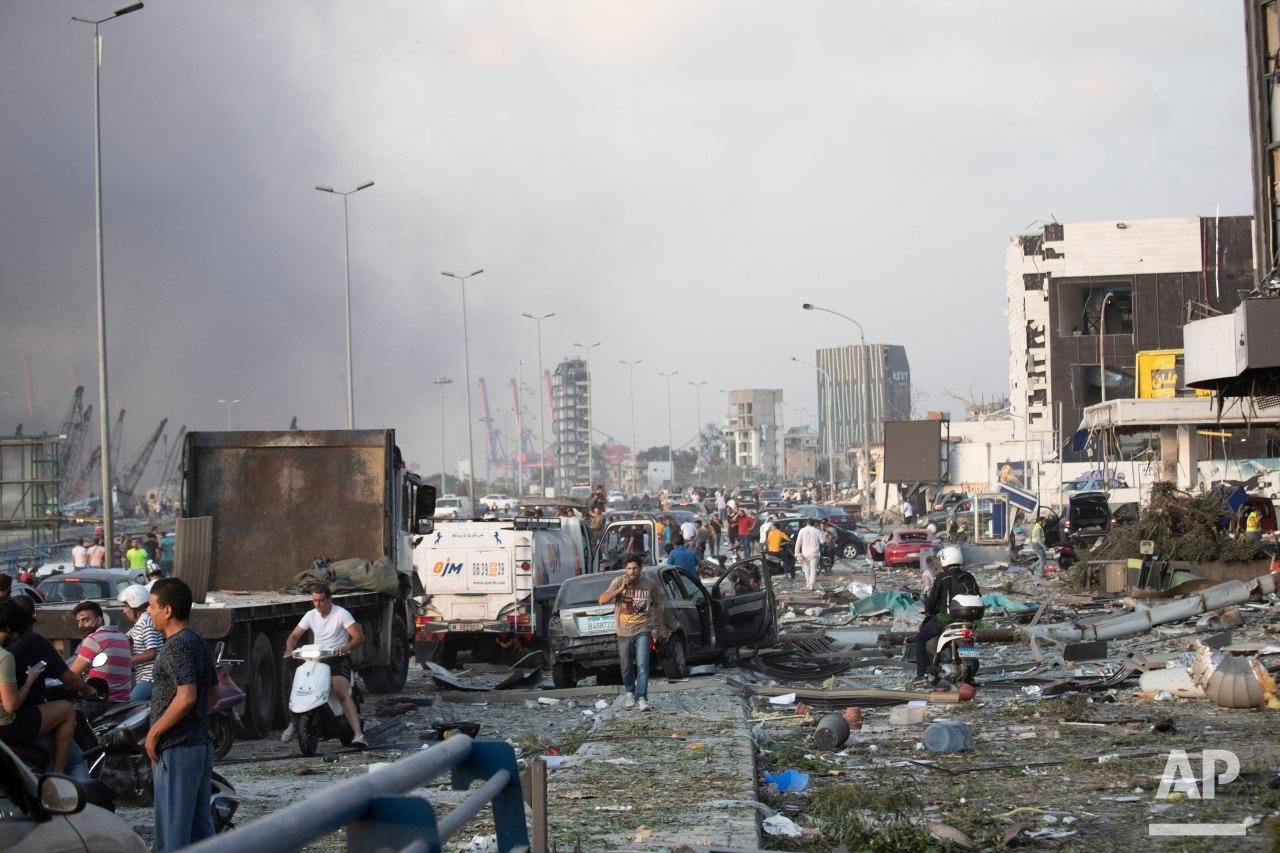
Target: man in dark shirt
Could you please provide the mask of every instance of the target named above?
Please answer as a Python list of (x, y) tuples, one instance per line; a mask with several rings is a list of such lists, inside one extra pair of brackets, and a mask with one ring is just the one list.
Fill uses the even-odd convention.
[(156, 657), (153, 672), (153, 691), (150, 707), (152, 723), (144, 747), (153, 765), (155, 813), (155, 847), (156, 852), (181, 849), (214, 833), (209, 807), (213, 753), (207, 718), (218, 697), (217, 676), (213, 658), (206, 641), (188, 625), (193, 598), (190, 588), (178, 578), (161, 578), (152, 586), (148, 612), (156, 629), (165, 635), (166, 641)]

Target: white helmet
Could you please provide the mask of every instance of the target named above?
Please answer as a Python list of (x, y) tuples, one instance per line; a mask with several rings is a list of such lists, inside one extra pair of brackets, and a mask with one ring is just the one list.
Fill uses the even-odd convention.
[(149, 592), (146, 586), (138, 584), (132, 584), (121, 590), (117, 597), (118, 601), (136, 610), (146, 606), (149, 600)]
[(962, 566), (964, 563), (963, 553), (959, 547), (953, 545), (944, 547), (939, 553), (938, 558), (941, 566), (945, 568), (956, 566)]

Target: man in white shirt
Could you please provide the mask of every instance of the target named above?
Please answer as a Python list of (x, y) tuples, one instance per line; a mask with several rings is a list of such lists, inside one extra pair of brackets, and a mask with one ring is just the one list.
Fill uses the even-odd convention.
[(698, 524), (691, 520), (680, 523), (680, 528), (681, 534), (685, 542), (692, 546), (698, 534)]
[(352, 743), (362, 748), (367, 746), (362, 730), (357, 710), (350, 693), (352, 670), (349, 654), (353, 650), (363, 645), (365, 641), (361, 628), (349, 611), (333, 604), (331, 588), (324, 584), (313, 584), (310, 589), (314, 609), (307, 612), (285, 641), (284, 658), (290, 658), (298, 642), (307, 631), (311, 631), (313, 644), (325, 649), (333, 649), (337, 656), (328, 660), (331, 671), (331, 690), (341, 706), (354, 734)]
[(86, 539), (81, 538), (71, 550), (71, 557), (74, 569), (83, 569), (88, 567), (88, 548)]
[(773, 528), (774, 524), (771, 515), (764, 514), (760, 517), (764, 520), (759, 525), (758, 530), (759, 552), (762, 554), (766, 553), (769, 531)]
[(816, 582), (817, 571), (823, 543), (823, 536), (816, 526), (817, 520), (811, 516), (797, 534), (795, 548), (796, 557), (802, 562), (805, 580), (805, 590), (812, 590)]

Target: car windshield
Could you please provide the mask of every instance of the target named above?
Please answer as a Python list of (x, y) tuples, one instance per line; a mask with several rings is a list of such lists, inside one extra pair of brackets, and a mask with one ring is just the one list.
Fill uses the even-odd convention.
[(828, 518), (844, 517), (845, 513), (840, 509), (833, 507), (818, 507), (817, 510), (818, 514), (823, 517)]
[(923, 542), (928, 540), (928, 533), (925, 531), (903, 531), (898, 533), (898, 540), (901, 542)]
[(87, 599), (105, 599), (114, 598), (113, 583), (108, 579), (93, 579), (59, 578), (44, 581), (37, 588), (43, 594), (47, 602), (76, 602)]
[(781, 500), (781, 492), (774, 490), (768, 490), (762, 492), (760, 496), (761, 500)]
[(673, 520), (679, 524), (696, 521), (696, 514), (690, 511), (682, 510), (669, 510), (663, 514), (670, 516)]

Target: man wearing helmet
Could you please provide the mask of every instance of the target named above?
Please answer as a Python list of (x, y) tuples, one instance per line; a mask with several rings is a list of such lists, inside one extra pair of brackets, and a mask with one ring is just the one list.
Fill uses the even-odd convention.
[(150, 701), (153, 685), (152, 676), (155, 659), (164, 642), (164, 636), (154, 625), (148, 612), (149, 594), (147, 586), (134, 584), (122, 590), (117, 597), (121, 604), (126, 619), (134, 620), (134, 624), (126, 634), (130, 644), (134, 683), (130, 696), (130, 701)]
[(930, 587), (923, 603), (925, 618), (915, 638), (916, 676), (912, 684), (917, 686), (927, 682), (926, 671), (929, 663), (926, 648), (928, 641), (939, 636), (950, 619), (949, 612), (950, 601), (953, 596), (965, 594), (981, 595), (975, 577), (963, 568), (963, 554), (958, 546), (947, 546), (937, 555), (941, 571)]

